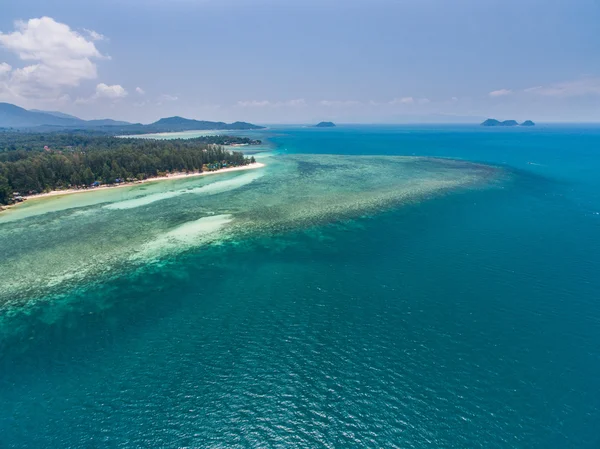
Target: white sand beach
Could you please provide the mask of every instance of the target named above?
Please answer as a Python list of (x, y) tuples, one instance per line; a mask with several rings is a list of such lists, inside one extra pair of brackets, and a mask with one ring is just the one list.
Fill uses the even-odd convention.
[[(114, 185), (106, 185), (93, 188), (79, 189), (73, 189), (57, 190), (39, 194), (24, 196), (27, 200), (56, 196), (100, 191), (101, 190), (112, 189), (144, 183), (178, 179), (192, 177), (226, 173), (238, 171), (250, 170), (264, 167), (266, 165), (260, 162), (256, 162), (247, 165), (221, 169), (217, 170), (191, 173), (179, 172), (175, 173), (171, 173), (163, 177), (158, 177), (148, 178), (144, 180), (132, 182), (126, 182)], [(24, 203), (19, 203), (9, 206), (2, 206), (7, 209)]]

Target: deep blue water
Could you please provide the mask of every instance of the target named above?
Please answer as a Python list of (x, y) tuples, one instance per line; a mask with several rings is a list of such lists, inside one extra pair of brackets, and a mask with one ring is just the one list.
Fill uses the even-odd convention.
[(277, 235), (259, 237), (179, 256), (165, 265), (120, 277), (83, 293), (74, 291), (71, 311), (54, 320), (51, 307), (31, 319), (18, 339), (3, 343), (0, 358), (0, 447), (293, 447), (506, 448), (600, 448), (600, 127), (555, 125), (524, 129), (485, 129), (463, 126), (351, 126), (332, 129), (274, 128), (264, 132), (281, 151), (307, 153), (422, 155), (458, 158), (501, 165), (514, 174), (513, 180), (500, 188), (462, 191), (358, 219)]

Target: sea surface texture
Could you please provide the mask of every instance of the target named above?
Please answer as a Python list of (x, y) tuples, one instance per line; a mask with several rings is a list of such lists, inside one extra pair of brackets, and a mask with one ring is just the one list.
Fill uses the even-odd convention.
[(284, 127), (241, 133), (267, 142), (254, 156), (266, 167), (247, 171), (158, 182), (32, 201), (0, 214), (0, 448), (177, 447), (226, 448), (599, 448), (600, 440), (600, 127), (551, 125), (532, 128), (487, 129), (471, 126), (342, 126), (331, 129)]

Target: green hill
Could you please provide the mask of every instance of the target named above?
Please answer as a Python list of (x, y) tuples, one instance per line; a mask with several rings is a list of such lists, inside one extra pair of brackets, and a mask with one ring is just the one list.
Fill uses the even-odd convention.
[(147, 132), (187, 131), (194, 130), (237, 130), (262, 129), (263, 127), (244, 122), (236, 122), (228, 124), (224, 122), (201, 121), (175, 116), (173, 117), (163, 118), (155, 122), (148, 125), (142, 125)]
[(137, 134), (161, 132), (172, 132), (198, 130), (239, 130), (262, 129), (263, 127), (244, 122), (238, 122), (230, 123), (194, 120), (176, 116), (161, 119), (153, 123), (145, 125), (139, 123), (133, 124), (128, 122), (109, 119), (91, 120), (86, 121), (70, 115), (52, 111), (28, 110), (9, 103), (0, 103), (0, 128), (18, 128), (24, 131), (46, 132), (63, 131), (61, 130), (91, 132), (99, 134)]

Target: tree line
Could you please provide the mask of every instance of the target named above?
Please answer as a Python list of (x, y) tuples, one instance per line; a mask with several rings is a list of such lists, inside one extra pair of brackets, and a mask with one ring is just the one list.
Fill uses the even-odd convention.
[(64, 134), (44, 134), (0, 133), (0, 204), (10, 204), (16, 191), (23, 195), (60, 189), (88, 187), (95, 183), (110, 184), (165, 175), (169, 172), (194, 172), (225, 167), (245, 165), (254, 161), (253, 157), (247, 158), (240, 152), (227, 150), (219, 143), (256, 143), (245, 138), (235, 138), (224, 136), (212, 136), (186, 140), (168, 140), (126, 139), (111, 137)]

